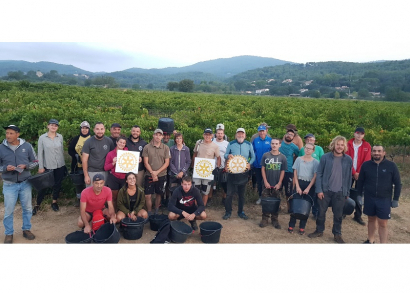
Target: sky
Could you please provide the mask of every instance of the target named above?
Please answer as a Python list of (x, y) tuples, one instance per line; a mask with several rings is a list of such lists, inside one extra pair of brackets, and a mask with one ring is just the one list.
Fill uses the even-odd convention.
[(380, 60), (401, 60), (410, 58), (410, 39), (407, 35), (410, 28), (410, 20), (406, 1), (400, 0), (381, 1), (349, 0), (259, 1), (203, 0), (115, 1), (76, 0), (66, 1), (28, 1), (15, 0), (2, 6), (2, 15), (0, 19), (0, 60), (47, 61), (73, 65), (82, 69), (95, 72), (100, 71), (112, 72), (134, 67), (145, 68), (158, 68), (187, 66), (201, 61), (245, 55), (268, 57), (299, 63), (329, 61), (366, 62)]

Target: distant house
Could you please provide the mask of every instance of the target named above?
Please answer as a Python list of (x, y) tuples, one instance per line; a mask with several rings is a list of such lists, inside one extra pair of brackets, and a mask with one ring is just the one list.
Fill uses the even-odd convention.
[(43, 73), (41, 71), (37, 70), (36, 74), (38, 77), (42, 77), (43, 75)]
[(290, 94), (289, 97), (300, 97), (300, 94)]
[(252, 94), (252, 92), (250, 91), (245, 91), (245, 94)]
[(286, 79), (281, 82), (283, 83), (291, 83), (292, 81), (292, 79)]
[(265, 92), (269, 92), (269, 89), (258, 89), (260, 90), (256, 90), (255, 93), (257, 94), (261, 94)]
[(307, 89), (300, 89), (300, 91), (299, 89), (300, 93), (303, 93), (309, 90)]
[(376, 96), (380, 96), (380, 92), (369, 92), (371, 95)]
[(265, 81), (267, 81), (269, 83), (273, 81), (275, 81), (275, 79), (269, 79)]
[(314, 80), (308, 80), (310, 81), (305, 81), (304, 84), (306, 86), (310, 85), (313, 81)]

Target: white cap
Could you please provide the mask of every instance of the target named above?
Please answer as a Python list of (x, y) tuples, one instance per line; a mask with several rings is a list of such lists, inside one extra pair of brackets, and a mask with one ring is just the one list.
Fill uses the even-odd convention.
[(219, 129), (224, 130), (224, 125), (222, 124), (218, 124), (217, 123), (216, 130), (221, 130)]
[(246, 133), (244, 128), (239, 128), (236, 130), (236, 134), (238, 132), (242, 132)]
[(80, 125), (80, 127), (85, 127), (90, 128), (90, 124), (86, 121), (83, 121)]

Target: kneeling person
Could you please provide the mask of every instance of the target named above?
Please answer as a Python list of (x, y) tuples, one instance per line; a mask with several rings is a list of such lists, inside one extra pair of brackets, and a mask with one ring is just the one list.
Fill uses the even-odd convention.
[(205, 207), (202, 198), (199, 191), (196, 187), (192, 186), (192, 180), (190, 176), (186, 176), (182, 178), (182, 185), (175, 189), (169, 201), (168, 208), (169, 212), (168, 217), (171, 221), (174, 220), (178, 220), (184, 218), (188, 220), (192, 226), (193, 230), (197, 230), (198, 228), (196, 220), (205, 220), (206, 218)]
[[(94, 212), (98, 211), (102, 211), (103, 215), (110, 218), (110, 223), (116, 223), (116, 217), (112, 201), (112, 194), (110, 188), (104, 186), (105, 180), (104, 176), (98, 173), (94, 175), (93, 180), (92, 186), (87, 188), (83, 190), (81, 194), (80, 205), (80, 216), (78, 219), (78, 225), (80, 228), (84, 228), (84, 233), (90, 233), (92, 229), (90, 222), (92, 219)], [(106, 201), (109, 209), (105, 208)]]

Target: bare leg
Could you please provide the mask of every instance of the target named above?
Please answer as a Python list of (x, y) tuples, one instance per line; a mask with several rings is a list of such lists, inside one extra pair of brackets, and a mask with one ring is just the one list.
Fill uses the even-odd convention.
[(205, 206), (206, 206), (208, 199), (208, 195), (203, 194), (202, 197), (204, 205)]
[(377, 221), (378, 225), (378, 230), (380, 241), (380, 243), (386, 243), (388, 242), (388, 238), (387, 219), (379, 219), (378, 217)]
[(377, 217), (375, 216), (368, 216), (368, 239), (370, 243), (374, 243), (375, 239), (375, 234), (377, 227)]
[(151, 212), (152, 208), (152, 205), (151, 194), (147, 194), (149, 195), (145, 195), (145, 203), (147, 208), (147, 212)]
[(161, 196), (157, 194), (156, 195), (155, 204), (155, 208), (158, 209), (159, 209), (159, 207), (161, 203)]

